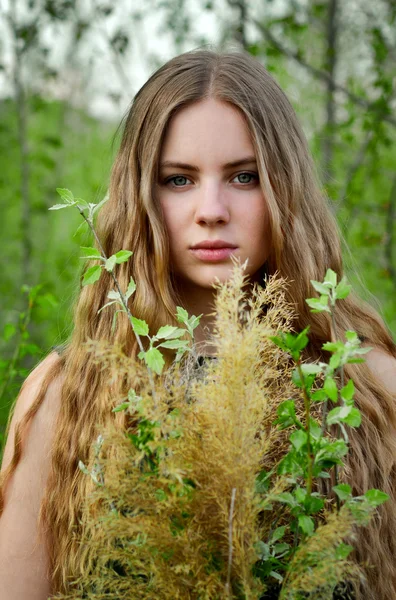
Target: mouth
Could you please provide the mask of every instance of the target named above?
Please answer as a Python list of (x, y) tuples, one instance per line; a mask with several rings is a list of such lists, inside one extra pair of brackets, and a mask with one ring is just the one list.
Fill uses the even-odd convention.
[(237, 249), (237, 247), (233, 247), (227, 246), (229, 247), (196, 248), (191, 248), (190, 250), (196, 258), (204, 262), (220, 262), (228, 259), (232, 253), (234, 253)]

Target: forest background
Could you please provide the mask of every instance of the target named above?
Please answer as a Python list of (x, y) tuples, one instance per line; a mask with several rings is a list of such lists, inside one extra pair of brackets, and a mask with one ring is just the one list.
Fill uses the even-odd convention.
[(0, 222), (2, 247), (0, 289), (0, 453), (9, 410), (28, 371), (54, 347), (67, 339), (72, 327), (72, 306), (80, 285), (80, 245), (90, 245), (89, 233), (80, 226), (78, 211), (47, 212), (57, 200), (56, 187), (64, 187), (91, 202), (101, 201), (106, 195), (110, 170), (119, 142), (118, 125), (136, 92), (152, 72), (177, 53), (212, 44), (244, 49), (259, 59), (283, 87), (301, 120), (315, 158), (322, 184), (329, 196), (346, 242), (344, 253), (346, 272), (358, 293), (381, 313), (395, 337), (396, 333), (396, 117), (395, 113), (396, 37), (396, 0), (181, 0), (117, 0), (0, 0)]

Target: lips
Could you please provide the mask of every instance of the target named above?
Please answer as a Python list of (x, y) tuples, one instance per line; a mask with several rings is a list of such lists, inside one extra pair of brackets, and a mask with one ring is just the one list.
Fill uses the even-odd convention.
[(229, 248), (234, 249), (238, 247), (236, 245), (226, 241), (222, 240), (205, 240), (191, 247), (191, 249), (195, 250), (198, 249), (216, 249)]
[(190, 251), (194, 256), (199, 261), (208, 263), (228, 261), (231, 255), (236, 249), (236, 247), (226, 247), (222, 246), (217, 248), (211, 247), (207, 248), (203, 247), (199, 247), (191, 248)]

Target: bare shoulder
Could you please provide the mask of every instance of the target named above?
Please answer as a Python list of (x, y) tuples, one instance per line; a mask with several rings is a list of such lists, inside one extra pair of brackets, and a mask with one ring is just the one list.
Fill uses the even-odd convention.
[[(46, 358), (30, 375), (26, 380), (16, 403), (5, 450), (2, 468), (4, 471), (12, 460), (14, 453), (15, 430), (18, 423), (31, 411), (33, 416), (28, 422), (27, 429), (24, 436), (21, 455), (19, 461), (3, 487), (3, 509), (0, 519), (0, 578), (2, 591), (8, 600), (42, 600), (50, 595), (51, 589), (48, 573), (49, 563), (46, 534), (39, 525), (39, 513), (51, 465), (51, 451), (56, 421), (60, 406), (62, 377), (56, 374), (55, 364), (61, 359), (54, 353)], [(42, 386), (46, 384), (46, 379), (50, 379), (41, 403), (38, 408), (34, 411)]]
[[(1, 469), (3, 471), (7, 467), (11, 460), (14, 453), (14, 447), (16, 426), (32, 408), (36, 401), (47, 376), (59, 360), (59, 356), (55, 353), (51, 353), (32, 371), (25, 381), (18, 396), (11, 421), (3, 458)], [(43, 400), (36, 413), (32, 419), (28, 429), (26, 443), (26, 453), (30, 450), (37, 451), (41, 448), (46, 447), (46, 441), (50, 442), (51, 434), (54, 428), (54, 424), (59, 410), (62, 381), (62, 377), (58, 376), (50, 381)]]
[(396, 358), (379, 348), (374, 347), (365, 355), (366, 363), (369, 368), (377, 378), (381, 379), (387, 389), (392, 393), (396, 394)]

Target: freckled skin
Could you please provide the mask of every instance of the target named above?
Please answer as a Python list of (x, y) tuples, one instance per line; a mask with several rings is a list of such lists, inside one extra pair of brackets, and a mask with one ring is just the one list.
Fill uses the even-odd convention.
[(211, 289), (215, 278), (224, 281), (228, 278), (232, 269), (231, 257), (215, 263), (202, 262), (189, 250), (190, 246), (205, 240), (221, 239), (238, 246), (232, 253), (243, 262), (248, 259), (247, 275), (254, 276), (264, 264), (269, 254), (271, 244), (267, 206), (258, 179), (257, 165), (253, 162), (224, 170), (222, 165), (247, 157), (254, 157), (255, 153), (248, 128), (241, 113), (232, 105), (212, 99), (207, 99), (182, 109), (172, 118), (161, 150), (160, 165), (166, 161), (185, 163), (198, 167), (199, 172), (173, 167), (160, 168), (160, 176), (156, 189), (156, 196), (161, 204), (169, 237), (172, 269), (182, 283), (183, 293), (187, 297), (200, 292), (204, 295)]

